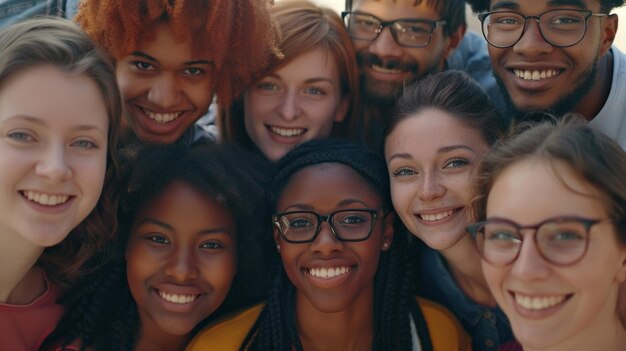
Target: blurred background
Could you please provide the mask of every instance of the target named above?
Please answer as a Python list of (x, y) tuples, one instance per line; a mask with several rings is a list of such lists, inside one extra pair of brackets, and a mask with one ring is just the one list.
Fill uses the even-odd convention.
[[(620, 17), (621, 23), (620, 29), (618, 29), (617, 37), (615, 43), (622, 51), (626, 51), (626, 28), (626, 9), (626, 5), (613, 11)], [(339, 13), (344, 10), (345, 0), (312, 0), (313, 2), (330, 7), (334, 9)], [(480, 26), (475, 14), (473, 14), (469, 6), (467, 8), (467, 20), (470, 28), (480, 33)], [(280, 0), (274, 0), (277, 1), (282, 1)]]

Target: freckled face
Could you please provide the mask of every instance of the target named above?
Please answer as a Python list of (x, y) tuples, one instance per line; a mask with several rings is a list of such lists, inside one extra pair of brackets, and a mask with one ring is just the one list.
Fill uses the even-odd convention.
[[(352, 306), (362, 302), (370, 305), (373, 298), (373, 281), (378, 265), (381, 249), (384, 242), (390, 243), (393, 235), (392, 225), (385, 219), (379, 219), (373, 228), (373, 233), (367, 240), (358, 242), (341, 242), (334, 237), (328, 223), (323, 223), (314, 242), (293, 244), (285, 242), (275, 228), (273, 237), (280, 246), (280, 253), (285, 271), (297, 290), (297, 301), (311, 305), (319, 311), (328, 313), (348, 310)], [(381, 198), (360, 175), (347, 166), (335, 163), (326, 163), (305, 168), (295, 174), (288, 185), (283, 190), (277, 205), (277, 212), (296, 211), (313, 211), (323, 215), (342, 209), (378, 209), (381, 205)]]
[(472, 185), (474, 177), (474, 166), (489, 148), (478, 131), (461, 123), (458, 118), (438, 109), (424, 109), (399, 123), (385, 140), (385, 156), (389, 171), (392, 199), (395, 210), (409, 231), (435, 250), (442, 250), (451, 247), (465, 235), (465, 228), (471, 221), (467, 212), (470, 203), (475, 194)]
[(154, 200), (136, 214), (133, 224), (126, 251), (128, 282), (141, 318), (142, 328), (173, 335), (184, 335), (190, 333), (196, 325), (207, 317), (219, 307), (227, 295), (236, 271), (236, 228), (235, 221), (230, 211), (214, 200), (186, 184), (176, 181), (171, 184)]
[(137, 48), (126, 56), (116, 60), (116, 74), (123, 98), (126, 104), (125, 121), (140, 140), (158, 143), (174, 143), (202, 116), (206, 113), (212, 101), (215, 82), (214, 68), (209, 58), (197, 57), (192, 54), (192, 39), (178, 41), (165, 23), (154, 26), (154, 39), (140, 42)]
[(266, 75), (245, 91), (244, 100), (245, 129), (250, 138), (269, 160), (275, 161), (282, 157), (292, 148), (306, 141), (330, 137), (334, 123), (343, 121), (348, 109), (348, 100), (342, 96), (341, 83), (336, 61), (333, 55), (323, 48), (317, 48), (301, 54), (285, 65)]

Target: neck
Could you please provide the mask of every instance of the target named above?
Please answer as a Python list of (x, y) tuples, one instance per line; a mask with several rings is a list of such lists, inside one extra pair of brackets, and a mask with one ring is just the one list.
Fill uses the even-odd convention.
[(144, 328), (145, 323), (142, 323), (142, 330), (133, 350), (136, 351), (183, 351), (191, 338), (191, 334), (177, 335), (168, 334), (153, 326), (147, 326)]
[(307, 298), (299, 293), (296, 298), (296, 312), (299, 336), (305, 351), (315, 351), (320, 350), (331, 351), (372, 350), (373, 328), (373, 287), (370, 287), (366, 293), (359, 294), (346, 309), (335, 312), (324, 312), (319, 310), (309, 302)]
[(496, 303), (490, 291), (483, 274), (480, 255), (471, 236), (465, 235), (455, 244), (451, 247), (440, 251), (447, 263), (451, 273), (461, 290), (474, 301), (480, 304), (491, 307), (495, 307)]
[(0, 303), (16, 304), (20, 305), (29, 303), (41, 295), (45, 290), (45, 283), (40, 273), (38, 268), (34, 267), (37, 260), (43, 251), (43, 247), (38, 247), (22, 239), (22, 237), (15, 233), (10, 233), (5, 229), (0, 236), (3, 244), (0, 247)]
[(613, 53), (610, 51), (599, 59), (598, 64), (598, 69), (594, 81), (594, 85), (590, 92), (583, 97), (578, 105), (574, 108), (574, 112), (578, 113), (585, 117), (588, 121), (592, 120), (600, 111), (603, 108), (610, 93), (611, 89), (613, 73)]

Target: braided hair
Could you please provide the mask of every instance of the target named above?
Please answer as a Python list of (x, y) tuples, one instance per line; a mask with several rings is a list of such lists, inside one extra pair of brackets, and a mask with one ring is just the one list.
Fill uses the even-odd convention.
[(238, 269), (229, 293), (224, 302), (209, 318), (195, 328), (193, 333), (203, 326), (207, 321), (236, 308), (261, 301), (266, 288), (261, 278), (265, 271), (261, 258), (263, 238), (258, 234), (270, 231), (269, 225), (261, 225), (262, 219), (268, 215), (266, 211), (264, 185), (267, 180), (268, 166), (265, 160), (235, 146), (219, 145), (201, 141), (190, 147), (182, 144), (133, 146), (124, 150), (124, 186), (119, 213), (120, 232), (112, 245), (115, 258), (104, 267), (88, 277), (70, 291), (62, 302), (66, 305), (66, 313), (54, 332), (46, 341), (47, 345), (68, 344), (80, 339), (81, 351), (90, 348), (96, 350), (133, 350), (140, 333), (141, 324), (136, 305), (128, 286), (124, 254), (134, 216), (141, 209), (152, 202), (174, 181), (182, 181), (208, 197), (216, 200), (231, 212), (237, 223), (237, 245)]
[[(409, 237), (396, 235), (389, 251), (381, 252), (379, 266), (374, 279), (374, 312), (373, 349), (394, 351), (401, 350), (412, 350), (412, 343), (410, 319), (414, 321), (423, 351), (432, 350), (428, 329), (421, 310), (412, 293), (414, 279), (407, 244)], [(348, 166), (362, 176), (381, 197), (385, 208), (391, 208), (387, 171), (385, 162), (380, 155), (364, 147), (345, 140), (337, 139), (323, 139), (304, 143), (286, 154), (276, 165), (270, 193), (270, 203), (274, 210), (282, 191), (296, 173), (307, 167), (324, 163), (338, 163)], [(293, 348), (299, 351), (303, 349), (298, 334), (295, 309), (296, 288), (287, 277), (279, 262), (274, 262), (275, 278), (269, 293), (267, 303), (259, 318), (244, 340), (240, 350), (289, 350)]]

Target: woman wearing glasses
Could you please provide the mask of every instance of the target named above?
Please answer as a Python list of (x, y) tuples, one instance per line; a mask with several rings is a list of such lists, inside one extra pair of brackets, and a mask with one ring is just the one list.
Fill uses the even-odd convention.
[[(611, 351), (624, 350), (626, 331), (620, 322), (616, 309), (619, 285), (626, 280), (626, 188), (624, 178), (626, 171), (626, 153), (605, 135), (591, 129), (581, 121), (567, 119), (557, 124), (546, 123), (533, 127), (494, 149), (484, 162), (480, 186), (483, 196), (477, 203), (477, 212), (485, 221), (469, 226), (468, 230), (474, 235), (483, 258), (482, 265), (486, 280), (496, 300), (509, 318), (515, 335), (524, 350), (596, 350)], [(506, 350), (521, 350), (513, 345)]]
[(473, 188), (475, 166), (490, 147), (501, 135), (507, 123), (492, 105), (483, 89), (465, 74), (458, 71), (447, 71), (426, 77), (406, 88), (398, 104), (385, 138), (385, 156), (388, 167), (394, 208), (408, 231), (420, 240), (412, 255), (418, 260), (417, 293), (448, 307), (457, 317), (471, 336), (474, 350), (495, 351), (500, 344), (513, 338), (505, 316), (497, 307), (480, 270), (480, 256), (472, 240), (465, 232), (465, 227), (474, 220), (469, 210), (471, 201), (476, 195)]
[(272, 12), (282, 34), (279, 46), (282, 57), (274, 57), (262, 73), (246, 90), (240, 100), (235, 102), (230, 109), (221, 114), (221, 134), (225, 141), (237, 143), (251, 150), (259, 151), (270, 161), (275, 162), (294, 147), (306, 141), (334, 136), (349, 137), (354, 133), (354, 122), (358, 114), (356, 109), (359, 105), (358, 96), (359, 89), (356, 56), (351, 41), (340, 18), (332, 9), (318, 6), (308, 1), (283, 1), (273, 5)]
[(271, 192), (276, 213), (272, 218), (275, 225), (273, 238), (282, 263), (273, 276), (273, 285), (266, 305), (255, 307), (203, 331), (190, 345), (189, 350), (456, 350), (470, 350), (469, 340), (456, 321), (444, 308), (420, 298), (417, 304), (412, 292), (412, 280), (405, 235), (394, 236), (393, 220), (388, 192), (388, 182), (384, 161), (378, 154), (346, 141), (326, 139), (309, 142), (293, 150), (278, 162)]

